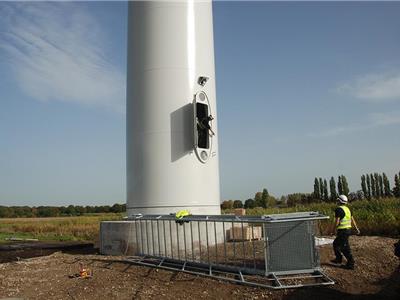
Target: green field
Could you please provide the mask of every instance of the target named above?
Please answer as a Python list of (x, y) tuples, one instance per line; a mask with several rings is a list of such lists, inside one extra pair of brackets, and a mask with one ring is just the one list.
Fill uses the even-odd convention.
[[(46, 241), (54, 240), (61, 241), (94, 241), (98, 240), (99, 228), (100, 221), (109, 220), (117, 220), (122, 219), (122, 214), (99, 214), (71, 217), (27, 218), (11, 218), (0, 219), (0, 242), (4, 242), (8, 238), (12, 237), (23, 238), (34, 238)], [(397, 237), (400, 233), (400, 199), (393, 199), (368, 200), (358, 201), (351, 204), (350, 206), (357, 221), (363, 235), (377, 235)], [(319, 222), (318, 226), (321, 234), (326, 235), (330, 234), (332, 230), (332, 221), (336, 205), (333, 203), (315, 203), (313, 204), (284, 208), (273, 208), (263, 209), (259, 208), (247, 209), (247, 215), (260, 215), (301, 211), (319, 211), (331, 217), (331, 220)], [(227, 210), (222, 213), (232, 213), (232, 210)]]
[(54, 240), (59, 241), (94, 241), (98, 240), (99, 228), (100, 221), (111, 220), (121, 220), (123, 215), (110, 213), (108, 214), (103, 214), (72, 217), (61, 217), (39, 218), (10, 218), (0, 219), (0, 242), (5, 242), (7, 238), (13, 237), (18, 238), (34, 238), (46, 241)]

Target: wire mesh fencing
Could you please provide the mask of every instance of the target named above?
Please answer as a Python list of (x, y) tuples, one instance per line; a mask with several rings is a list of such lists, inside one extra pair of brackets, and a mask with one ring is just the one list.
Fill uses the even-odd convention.
[(238, 267), (254, 273), (265, 273), (264, 262), (265, 258), (264, 254), (265, 243), (262, 242), (263, 232), (264, 229), (262, 224), (254, 224), (242, 221), (223, 221), (205, 218), (200, 220), (185, 220), (181, 222), (177, 222), (173, 219), (160, 217), (149, 217), (147, 216), (133, 220), (134, 224), (132, 231), (134, 242), (132, 244), (135, 248), (133, 252), (140, 256), (150, 256), (181, 260), (187, 262), (193, 262), (217, 265), (225, 265), (233, 267)]
[[(309, 285), (330, 284), (334, 283), (320, 269), (318, 253), (315, 244), (315, 221), (328, 218), (316, 212), (308, 212), (256, 217), (224, 215), (218, 216), (203, 216), (195, 215), (176, 220), (174, 215), (135, 215), (125, 222), (129, 222), (128, 238), (125, 244), (126, 252), (135, 255), (129, 258), (133, 262), (145, 265), (183, 271), (191, 273), (215, 277), (253, 285), (279, 288)], [(262, 275), (261, 279), (268, 281), (260, 284), (254, 276), (249, 281), (245, 276)], [(312, 278), (312, 283), (298, 283), (299, 279)], [(297, 284), (288, 284), (283, 277), (292, 278)]]

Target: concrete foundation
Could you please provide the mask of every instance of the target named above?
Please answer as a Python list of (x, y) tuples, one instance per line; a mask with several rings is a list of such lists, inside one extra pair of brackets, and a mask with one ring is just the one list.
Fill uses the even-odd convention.
[(230, 230), (233, 225), (211, 222), (195, 222), (178, 224), (173, 221), (159, 220), (128, 220), (124, 221), (107, 221), (101, 222), (100, 229), (100, 250), (101, 254), (112, 255), (146, 255), (178, 258), (190, 257), (195, 260), (200, 260), (201, 252), (205, 253), (209, 246), (223, 243), (228, 239)]

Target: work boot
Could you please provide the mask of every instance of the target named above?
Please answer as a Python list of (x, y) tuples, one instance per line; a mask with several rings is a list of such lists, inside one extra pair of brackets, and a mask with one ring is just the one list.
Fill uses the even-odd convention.
[(334, 258), (336, 259), (331, 260), (330, 262), (337, 264), (341, 264), (342, 263), (342, 259)]
[(355, 263), (353, 259), (349, 259), (351, 260), (347, 260), (346, 266), (345, 264), (346, 269), (353, 270), (354, 270), (354, 267)]

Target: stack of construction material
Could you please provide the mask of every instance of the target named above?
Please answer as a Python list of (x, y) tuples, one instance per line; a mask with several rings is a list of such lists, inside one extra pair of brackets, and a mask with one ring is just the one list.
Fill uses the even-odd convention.
[(234, 214), (237, 216), (242, 216), (246, 215), (246, 209), (242, 208), (238, 208), (234, 210)]
[(262, 236), (262, 227), (260, 226), (245, 226), (237, 225), (227, 230), (227, 240), (230, 241), (244, 241), (257, 240), (261, 240)]

